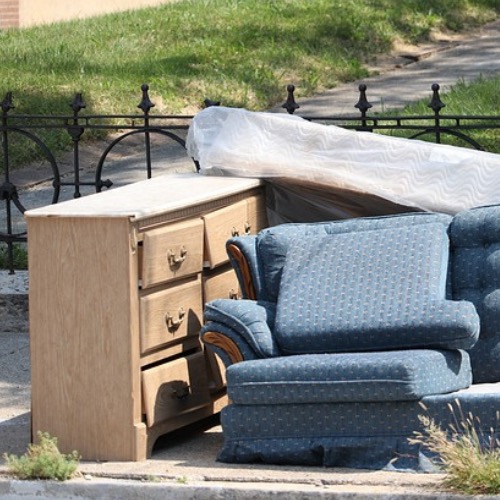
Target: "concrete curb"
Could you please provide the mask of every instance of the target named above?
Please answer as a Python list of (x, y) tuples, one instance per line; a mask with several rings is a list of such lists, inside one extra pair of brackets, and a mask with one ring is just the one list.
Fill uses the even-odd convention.
[[(392, 500), (442, 500), (446, 498), (461, 500), (484, 497), (456, 495), (446, 492), (398, 492), (393, 488), (389, 487), (382, 489), (378, 486), (326, 485), (322, 484), (310, 485), (255, 483), (236, 483), (232, 482), (211, 484), (204, 483), (180, 484), (182, 483), (124, 480), (116, 480), (92, 477), (88, 479), (74, 479), (68, 482), (11, 480), (7, 482), (0, 481), (0, 499), (35, 499), (39, 500), (60, 498), (69, 499), (117, 499), (186, 500), (227, 499), (258, 500), (262, 499), (305, 500), (329, 499), (342, 500), (346, 499), (353, 500), (375, 499)], [(489, 500), (499, 499), (499, 496), (487, 496)]]

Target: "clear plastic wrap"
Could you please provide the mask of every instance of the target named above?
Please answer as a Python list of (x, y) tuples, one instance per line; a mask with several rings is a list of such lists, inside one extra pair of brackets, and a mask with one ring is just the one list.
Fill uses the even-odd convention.
[[(435, 211), (453, 214), (472, 207), (500, 203), (500, 155), (457, 147), (391, 137), (373, 133), (351, 131), (336, 126), (313, 123), (296, 116), (281, 114), (252, 112), (238, 108), (210, 107), (197, 114), (189, 130), (187, 144), (189, 154), (199, 161), (202, 174), (260, 178), (269, 181), (289, 197), (302, 198), (311, 210), (330, 211), (333, 219), (372, 213), (388, 213), (392, 211), (415, 210)], [(331, 199), (335, 206), (328, 206)]]

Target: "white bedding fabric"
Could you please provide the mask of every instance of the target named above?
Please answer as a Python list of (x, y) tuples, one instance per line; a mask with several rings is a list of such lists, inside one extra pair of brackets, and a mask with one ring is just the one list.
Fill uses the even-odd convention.
[(398, 204), (423, 210), (443, 212), (452, 214), (472, 207), (500, 203), (500, 155), (451, 146), (439, 145), (421, 141), (389, 137), (373, 133), (350, 131), (337, 126), (312, 123), (297, 116), (282, 114), (251, 112), (243, 109), (219, 107), (209, 107), (196, 115), (189, 130), (187, 144), (189, 154), (199, 161), (202, 174), (265, 178), (277, 178), (310, 183), (320, 186), (372, 194)]

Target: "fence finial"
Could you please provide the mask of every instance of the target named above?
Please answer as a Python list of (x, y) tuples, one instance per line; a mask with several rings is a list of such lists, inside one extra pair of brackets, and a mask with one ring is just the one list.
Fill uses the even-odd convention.
[(149, 88), (150, 87), (146, 84), (142, 84), (141, 87), (142, 95), (142, 99), (140, 103), (137, 107), (141, 109), (142, 109), (145, 114), (148, 114), (151, 109), (151, 108), (155, 107), (155, 104), (150, 100), (148, 92)]
[(10, 92), (7, 92), (5, 97), (1, 104), (2, 111), (5, 113), (16, 107), (13, 105), (13, 101), (12, 92), (8, 91)]
[(434, 83), (431, 87), (433, 94), (430, 102), (428, 105), (436, 114), (440, 112), (440, 110), (446, 106), (441, 100), (439, 95), (440, 85), (436, 83)]
[(287, 87), (287, 92), (288, 94), (286, 102), (282, 105), (282, 108), (286, 109), (287, 113), (292, 114), (296, 111), (295, 110), (300, 108), (300, 105), (296, 104), (294, 96), (295, 86), (291, 84), (290, 83)]
[(358, 109), (359, 109), (363, 117), (365, 116), (367, 111), (371, 108), (372, 108), (372, 104), (367, 100), (366, 94), (367, 86), (364, 84), (360, 84), (358, 88), (360, 94), (358, 102), (353, 106)]
[(70, 106), (73, 110), (74, 113), (77, 114), (83, 109), (87, 106), (83, 99), (82, 94), (83, 93), (76, 93)]
[(204, 108), (219, 106), (221, 105), (221, 101), (217, 101), (206, 98), (203, 102)]

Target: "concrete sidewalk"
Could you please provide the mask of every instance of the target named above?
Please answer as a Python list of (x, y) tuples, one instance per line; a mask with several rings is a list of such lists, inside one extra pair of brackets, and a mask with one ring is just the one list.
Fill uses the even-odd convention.
[[(360, 83), (366, 83), (368, 100), (374, 107), (370, 109), (369, 114), (402, 107), (416, 100), (430, 98), (432, 94), (431, 85), (438, 82), (444, 92), (460, 81), (470, 82), (482, 77), (500, 74), (500, 20), (486, 26), (473, 35), (458, 37), (444, 37), (432, 44), (415, 47), (404, 47), (390, 55), (382, 57), (371, 67), (372, 71), (379, 72), (377, 76), (342, 85), (316, 96), (297, 100), (301, 108), (295, 113), (310, 116), (322, 116), (344, 114), (359, 116), (358, 110), (354, 108), (358, 98), (358, 87)], [(498, 114), (500, 110), (490, 109), (484, 113)]]
[[(171, 499), (240, 498), (244, 499), (269, 498), (298, 499), (321, 498), (382, 498), (393, 499), (450, 498), (449, 494), (440, 490), (441, 475), (357, 471), (311, 467), (221, 464), (215, 459), (222, 440), (221, 427), (213, 420), (165, 437), (158, 443), (150, 460), (135, 463), (87, 462), (81, 464), (79, 477), (66, 483), (17, 481), (8, 476), (7, 469), (0, 458), (0, 498), (153, 498)], [(380, 75), (366, 80), (369, 100), (374, 106), (373, 112), (400, 106), (419, 97), (430, 97), (430, 84), (437, 82), (445, 89), (460, 80), (468, 81), (483, 75), (500, 74), (500, 21), (471, 36), (458, 40), (449, 40), (412, 50), (412, 54), (396, 54), (380, 62)], [(20, 272), (13, 276), (3, 272), (0, 277), (0, 453), (24, 453), (30, 440), (30, 394), (29, 339), (26, 312), (27, 277)], [(311, 116), (353, 112), (359, 82), (354, 82), (309, 99), (299, 99), (300, 114)], [(459, 495), (452, 498), (471, 498)]]
[[(389, 499), (446, 498), (440, 487), (442, 475), (368, 471), (291, 466), (223, 464), (215, 460), (222, 443), (223, 435), (216, 417), (162, 437), (156, 445), (151, 459), (140, 462), (84, 462), (80, 464), (78, 478), (62, 483), (47, 481), (20, 481), (10, 477), (3, 457), (4, 453), (21, 455), (25, 452), (30, 441), (30, 394), (29, 337), (26, 332), (0, 332), (0, 398), (2, 402), (0, 412), (0, 498), (47, 498), (119, 498), (184, 499), (227, 498), (255, 499), (260, 498), (307, 499), (311, 498), (385, 498)], [(1, 274), (2, 281), (15, 281), (10, 275)], [(15, 280), (21, 279), (19, 273)]]

